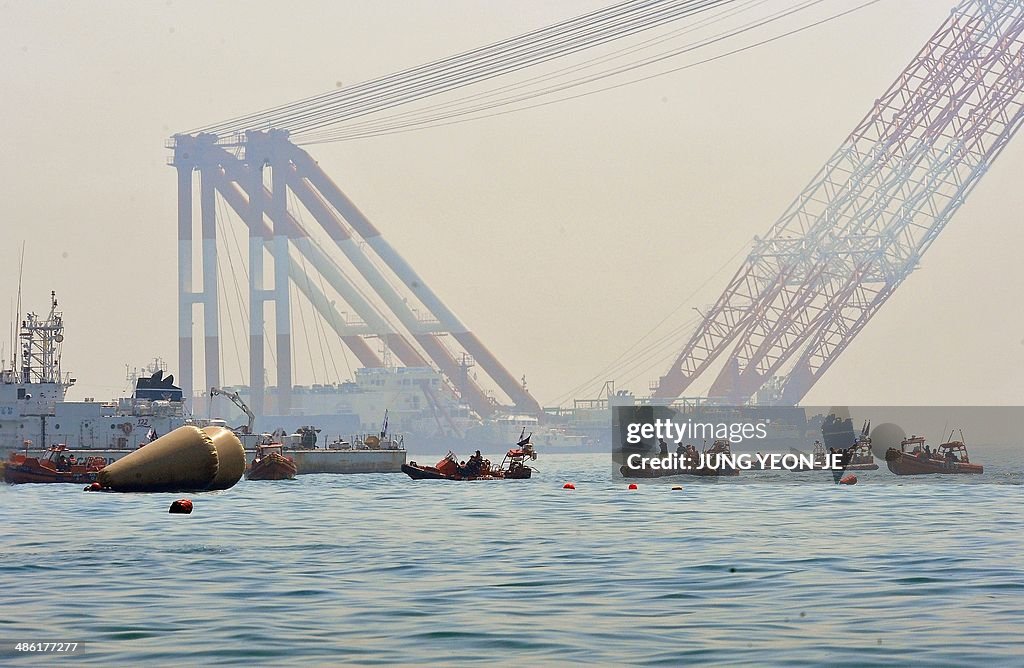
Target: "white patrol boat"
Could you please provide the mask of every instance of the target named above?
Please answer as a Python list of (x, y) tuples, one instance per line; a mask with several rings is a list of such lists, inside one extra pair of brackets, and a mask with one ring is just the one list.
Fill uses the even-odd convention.
[[(81, 401), (66, 401), (66, 393), (77, 380), (61, 370), (61, 355), (64, 338), (64, 321), (55, 294), (51, 292), (50, 312), (44, 317), (30, 312), (19, 322), (17, 356), (9, 367), (5, 363), (0, 371), (0, 455), (5, 461), (14, 451), (42, 457), (51, 444), (67, 445), (67, 453), (79, 457), (103, 457), (109, 464), (182, 425), (189, 424), (227, 426), (223, 420), (193, 418), (186, 409), (182, 391), (158, 361), (148, 367), (147, 373), (135, 374), (132, 395), (105, 403), (88, 397)], [(295, 458), (301, 473), (338, 473), (399, 472), (405, 461), (405, 450), (368, 448), (357, 451), (315, 446), (315, 435), (296, 434), (283, 439), (285, 454)], [(246, 446), (255, 448), (254, 440)]]

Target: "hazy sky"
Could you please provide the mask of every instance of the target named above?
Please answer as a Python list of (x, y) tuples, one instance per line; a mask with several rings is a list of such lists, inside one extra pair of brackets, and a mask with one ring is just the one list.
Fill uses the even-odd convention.
[[(443, 299), (517, 376), (525, 372), (532, 392), (546, 404), (600, 370), (718, 272), (667, 324), (679, 324), (716, 298), (754, 235), (765, 232), (947, 15), (953, 0), (886, 0), (836, 22), (724, 60), (600, 95), (473, 123), (311, 148), (313, 155)], [(174, 370), (177, 359), (175, 177), (164, 142), (173, 133), (417, 65), (609, 4), (579, 0), (523, 2), (137, 2), (0, 2), (0, 116), (5, 138), (0, 154), (3, 293), (13, 311), (21, 243), (25, 241), (24, 304), (41, 312), (56, 289), (68, 323), (63, 365), (80, 380), (72, 396), (110, 398), (124, 387), (125, 368), (163, 356)], [(920, 268), (886, 305), (807, 398), (817, 404), (1024, 403), (1024, 326), (1022, 249), (1024, 245), (1024, 138), (1016, 138), (927, 254)], [(669, 358), (658, 366), (618, 376), (639, 393), (667, 369)], [(225, 349), (225, 383), (241, 381), (233, 349)], [(296, 352), (299, 383), (313, 381), (304, 347)], [(829, 7), (853, 6), (852, 0), (830, 0)]]

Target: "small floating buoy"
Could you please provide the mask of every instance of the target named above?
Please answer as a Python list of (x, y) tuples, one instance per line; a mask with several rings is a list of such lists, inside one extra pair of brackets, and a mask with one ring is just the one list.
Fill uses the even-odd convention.
[(193, 509), (193, 503), (188, 499), (180, 499), (172, 502), (168, 512), (172, 514), (190, 514)]
[(678, 491), (683, 489), (682, 486), (678, 485), (677, 485), (670, 488), (674, 491)]
[(575, 488), (574, 484), (570, 482), (566, 482), (563, 486), (563, 489), (570, 490), (575, 490)]
[(856, 475), (852, 474), (848, 474), (840, 479), (839, 484), (848, 485), (852, 485), (856, 484), (858, 480)]
[(94, 482), (84, 488), (84, 491), (102, 491), (102, 485), (98, 482)]
[(634, 483), (630, 483), (628, 487), (629, 490), (637, 490), (638, 488), (637, 484)]

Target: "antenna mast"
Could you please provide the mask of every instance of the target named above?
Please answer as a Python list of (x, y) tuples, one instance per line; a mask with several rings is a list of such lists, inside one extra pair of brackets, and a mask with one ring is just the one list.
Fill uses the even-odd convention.
[(12, 337), (11, 343), (12, 349), (12, 369), (18, 369), (18, 347), (16, 342), (18, 329), (21, 317), (21, 310), (22, 283), (24, 260), (25, 242), (23, 241), (19, 259), (19, 272), (17, 297), (16, 316), (13, 324), (11, 333)]

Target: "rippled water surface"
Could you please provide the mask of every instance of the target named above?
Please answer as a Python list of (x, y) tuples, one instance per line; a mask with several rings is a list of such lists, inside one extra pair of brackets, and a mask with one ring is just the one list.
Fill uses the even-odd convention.
[[(15, 642), (78, 641), (79, 650), (61, 662), (130, 665), (405, 663), (620, 663), (955, 664), (1024, 665), (1024, 488), (1013, 474), (961, 484), (961, 476), (930, 476), (892, 485), (887, 470), (859, 473), (862, 483), (848, 488), (831, 484), (827, 474), (808, 473), (799, 485), (757, 485), (745, 480), (691, 480), (657, 482), (631, 492), (610, 479), (609, 455), (554, 455), (540, 458), (540, 472), (529, 481), (454, 483), (409, 480), (403, 475), (301, 476), (296, 481), (242, 482), (226, 492), (191, 495), (196, 507), (191, 516), (169, 515), (166, 507), (181, 494), (86, 494), (74, 485), (0, 485), (5, 514), (2, 533), (0, 638), (6, 663)], [(53, 664), (54, 655), (20, 656), (18, 662)]]

